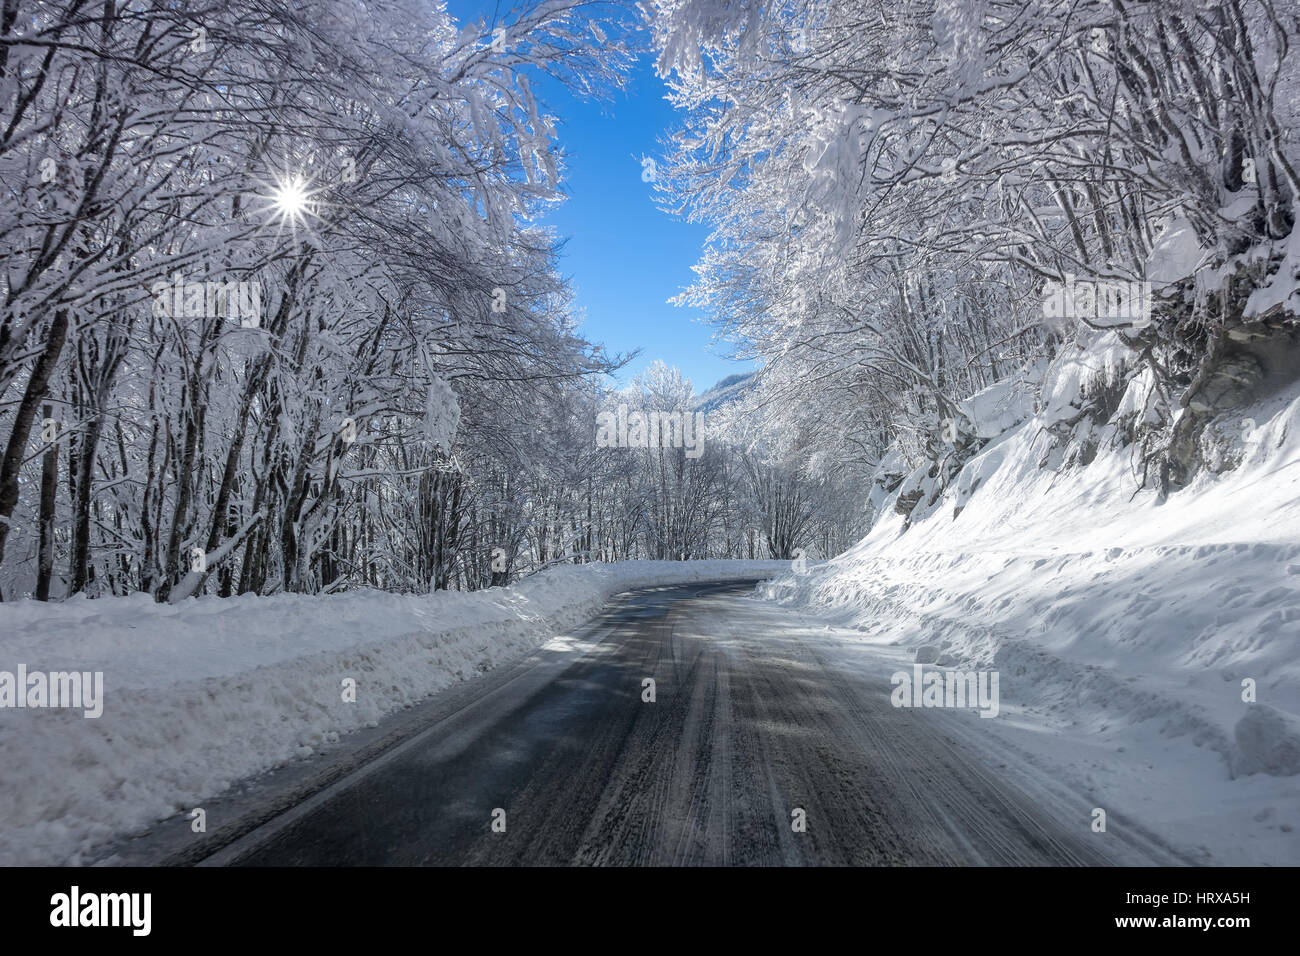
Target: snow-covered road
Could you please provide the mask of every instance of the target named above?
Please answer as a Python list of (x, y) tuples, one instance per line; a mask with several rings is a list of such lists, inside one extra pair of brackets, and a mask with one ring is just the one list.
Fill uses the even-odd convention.
[[(660, 587), (623, 596), (573, 637), (555, 640), (521, 663), (458, 686), (418, 710), (393, 717), (406, 728), (343, 772), (320, 767), (320, 787), (302, 781), (303, 766), (291, 770), (299, 797), (268, 815), (274, 789), (290, 786), (272, 775), (242, 809), (235, 800), (212, 815), (228, 820), (249, 813), (262, 823), (231, 842), (241, 827), (218, 828), (203, 845), (209, 864), (1041, 864), (1178, 863), (1181, 859), (1114, 814), (1105, 833), (1093, 833), (1090, 804), (1008, 750), (975, 711), (893, 707), (889, 674), (900, 668), (887, 652), (791, 610), (752, 599), (752, 583)], [(170, 846), (187, 848), (174, 862), (194, 860), (197, 841), (176, 835)], [(655, 680), (654, 702), (645, 701), (645, 678)], [(149, 856), (147, 840), (127, 857)]]

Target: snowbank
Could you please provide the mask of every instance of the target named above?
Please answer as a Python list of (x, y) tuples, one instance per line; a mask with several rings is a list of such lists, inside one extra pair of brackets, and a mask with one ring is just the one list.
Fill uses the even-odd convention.
[[(175, 606), (155, 604), (145, 596), (46, 604), (28, 601), (0, 605), (0, 670), (104, 672), (104, 715), (88, 720), (80, 710), (0, 709), (0, 864), (76, 863), (93, 845), (140, 829), (218, 793), (237, 780), (304, 755), (437, 691), (523, 654), (594, 617), (611, 596), (636, 587), (759, 577), (785, 571), (790, 563), (729, 561), (659, 562), (644, 561), (554, 568), (506, 589), (409, 597), (369, 591), (335, 595), (190, 599)], [(344, 702), (343, 681), (355, 680), (355, 703)]]
[[(908, 523), (893, 507), (897, 494), (920, 486), (912, 479), (883, 500), (878, 523), (857, 548), (803, 575), (787, 574), (763, 587), (769, 597), (862, 629), (869, 641), (905, 646), (919, 659), (1000, 671), (1004, 721), (981, 721), (1024, 730), (1016, 742), (1097, 795), (1098, 806), (1118, 806), (1209, 861), (1300, 863), (1300, 820), (1277, 815), (1279, 805), (1300, 817), (1300, 659), (1300, 387), (1293, 385), (1214, 424), (1238, 466), (1219, 475), (1205, 473), (1161, 504), (1152, 491), (1137, 492), (1142, 464), (1099, 425), (1097, 457), (1086, 465), (1064, 464), (1046, 429), (1062, 417), (1084, 374), (1062, 363), (1051, 371), (1037, 414), (989, 441), (933, 503), (924, 497)], [(1092, 374), (1105, 374), (1105, 355), (1088, 356)]]

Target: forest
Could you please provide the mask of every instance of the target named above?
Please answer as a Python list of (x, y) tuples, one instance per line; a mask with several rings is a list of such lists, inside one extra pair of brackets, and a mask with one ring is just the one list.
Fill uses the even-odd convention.
[[(640, 6), (560, 0), (522, 3), (497, 26), (456, 22), (442, 6), (404, 0), (188, 3), (4, 0), (0, 23), (0, 597), (50, 600), (146, 593), (158, 599), (374, 588), (406, 593), (499, 586), (558, 563), (652, 559), (832, 557), (850, 547), (873, 523), (872, 491), (923, 476), (899, 507), (938, 493), (987, 438), (965, 401), (993, 386), (1034, 388), (1044, 363), (1105, 336), (1118, 350), (1053, 437), (1061, 464), (1087, 463), (1108, 420), (1135, 452), (1135, 484), (1173, 495), (1209, 462), (1210, 421), (1264, 371), (1259, 355), (1296, 333), (1296, 10), (1264, 0), (935, 0), (739, 3), (716, 0), (649, 0)], [(545, 211), (565, 199), (562, 134), (533, 87), (541, 74), (583, 96), (613, 95), (639, 55), (653, 55), (681, 120), (657, 159), (656, 196), (666, 212), (710, 227), (694, 283), (677, 301), (707, 310), (721, 339), (760, 370), (710, 392), (660, 362), (618, 388), (610, 377), (630, 360), (584, 338)], [(703, 416), (703, 446), (601, 441), (601, 425), (624, 406), (643, 416)], [(1111, 285), (1143, 307), (1107, 317), (1096, 304)]]

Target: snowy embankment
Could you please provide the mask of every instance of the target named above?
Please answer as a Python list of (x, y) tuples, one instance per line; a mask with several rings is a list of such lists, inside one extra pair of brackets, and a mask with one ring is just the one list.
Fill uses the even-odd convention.
[[(613, 595), (637, 587), (758, 577), (786, 570), (790, 562), (699, 561), (671, 562), (636, 561), (554, 568), (506, 589), (407, 596), (367, 591), (335, 595), (189, 599), (175, 606), (155, 604), (145, 596), (45, 604), (32, 601), (0, 604), (0, 670), (104, 672), (103, 716), (86, 719), (81, 710), (0, 708), (0, 864), (76, 863), (92, 846), (111, 837), (128, 834), (218, 793), (235, 781), (307, 754), (445, 687), (507, 662), (591, 619)], [(355, 703), (343, 700), (346, 679), (355, 681)]]
[(1300, 592), (1300, 389), (1294, 385), (1215, 423), (1226, 453), (1240, 464), (1218, 475), (1206, 473), (1164, 501), (1138, 489), (1141, 469), (1130, 448), (1111, 448), (1104, 432), (1094, 461), (1063, 467), (1045, 429), (1069, 412), (1069, 375), (1052, 369), (1038, 409), (998, 387), (965, 409), (992, 437), (933, 503), (927, 488), (909, 526), (894, 506), (898, 496), (925, 482), (917, 473), (880, 499), (882, 517), (855, 549), (802, 575), (788, 574), (763, 587), (769, 597), (861, 629), (866, 640), (906, 648), (916, 661), (999, 672), (1003, 720), (975, 721), (1092, 795), (1100, 806), (1128, 816), (1205, 862), (1300, 864)]

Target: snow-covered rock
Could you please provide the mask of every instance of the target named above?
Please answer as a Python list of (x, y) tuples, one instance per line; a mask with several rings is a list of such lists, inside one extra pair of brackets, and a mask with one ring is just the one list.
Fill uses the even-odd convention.
[(1234, 733), (1237, 749), (1234, 755), (1234, 770), (1240, 774), (1264, 773), (1279, 776), (1289, 776), (1300, 774), (1300, 717), (1284, 712), (1266, 704), (1258, 703), (1250, 707), (1237, 724)]
[(926, 644), (915, 648), (914, 659), (918, 664), (929, 664), (937, 662), (940, 653), (939, 648), (934, 645)]

